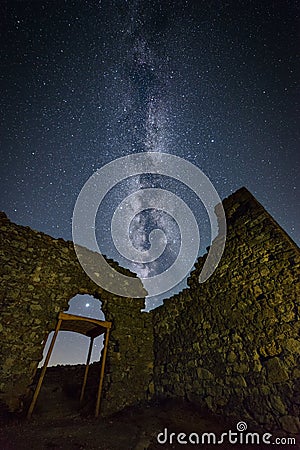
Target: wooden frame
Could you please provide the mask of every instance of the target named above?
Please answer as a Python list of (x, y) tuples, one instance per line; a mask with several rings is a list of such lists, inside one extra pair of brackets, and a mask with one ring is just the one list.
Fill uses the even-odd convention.
[(92, 352), (93, 344), (95, 337), (105, 334), (103, 353), (100, 373), (99, 384), (97, 394), (95, 413), (95, 417), (98, 417), (100, 409), (100, 403), (103, 384), (105, 365), (111, 325), (111, 322), (103, 321), (95, 319), (61, 312), (59, 313), (56, 328), (49, 347), (33, 397), (28, 411), (27, 418), (30, 419), (34, 409), (42, 384), (46, 371), (53, 349), (59, 331), (63, 331), (65, 330), (80, 333), (90, 337), (90, 342), (83, 381), (80, 398), (80, 402), (81, 404), (83, 399), (88, 375), (90, 359)]

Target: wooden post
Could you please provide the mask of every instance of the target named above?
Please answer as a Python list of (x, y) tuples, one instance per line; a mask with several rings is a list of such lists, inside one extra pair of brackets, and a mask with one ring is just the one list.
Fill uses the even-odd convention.
[(90, 342), (88, 353), (85, 370), (83, 383), (81, 391), (80, 400), (80, 404), (81, 404), (83, 399), (86, 385), (89, 368), (89, 365), (93, 347), (94, 337), (91, 337)]
[(27, 417), (29, 420), (31, 416), (37, 400), (45, 374), (52, 352), (62, 321), (62, 319), (59, 319), (53, 336), (51, 342), (50, 346), (48, 350), (47, 354), (40, 376), (30, 407), (28, 411)]
[(99, 414), (100, 407), (100, 403), (102, 388), (103, 383), (104, 373), (106, 358), (108, 344), (109, 338), (109, 334), (110, 330), (111, 329), (107, 328), (106, 332), (104, 348), (103, 351), (103, 355), (101, 368), (100, 377), (96, 403), (95, 416), (97, 418)]

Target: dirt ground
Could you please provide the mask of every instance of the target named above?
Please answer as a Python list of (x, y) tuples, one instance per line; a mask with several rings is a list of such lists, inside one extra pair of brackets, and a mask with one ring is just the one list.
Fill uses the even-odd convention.
[[(75, 411), (69, 404), (69, 410), (56, 410), (56, 418), (52, 408), (43, 408), (42, 401), (29, 422), (25, 418), (7, 417), (0, 429), (0, 450), (42, 450), (46, 449), (83, 450), (136, 450), (179, 449), (183, 448), (188, 449), (200, 448), (205, 449), (217, 448), (227, 450), (231, 449), (246, 450), (271, 448), (267, 445), (248, 445), (225, 443), (211, 445), (207, 443), (201, 444), (202, 433), (214, 432), (218, 441), (222, 433), (231, 430), (236, 433), (236, 420), (224, 420), (220, 417), (214, 416), (190, 403), (179, 401), (164, 401), (166, 402), (129, 408), (113, 416), (104, 419), (100, 417), (96, 419), (91, 416), (87, 417), (82, 415), (82, 411)], [(197, 433), (200, 437), (200, 444), (182, 444), (174, 441), (170, 445), (170, 433), (176, 433), (176, 439), (179, 433), (184, 433), (189, 437), (191, 433)], [(166, 427), (168, 431), (168, 443), (159, 443), (157, 437)], [(279, 449), (287, 448), (300, 449), (300, 440), (298, 435), (296, 445), (275, 445)], [(248, 425), (248, 432), (259, 432), (262, 437), (264, 430), (254, 430), (252, 426)], [(178, 440), (186, 441), (187, 437), (181, 436)], [(160, 438), (165, 441), (164, 433)], [(270, 440), (275, 440), (275, 434)], [(283, 432), (277, 436), (284, 436)]]

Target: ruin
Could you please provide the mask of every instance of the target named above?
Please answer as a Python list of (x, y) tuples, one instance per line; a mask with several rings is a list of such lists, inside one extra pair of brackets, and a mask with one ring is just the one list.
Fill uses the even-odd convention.
[[(149, 392), (152, 388), (153, 358), (153, 337), (151, 317), (145, 312), (140, 312), (145, 306), (144, 297), (146, 293), (141, 284), (141, 299), (134, 299), (116, 296), (103, 290), (88, 277), (79, 264), (72, 242), (53, 238), (26, 227), (15, 225), (2, 213), (0, 218), (1, 244), (1, 276), (0, 337), (1, 341), (0, 358), (1, 362), (0, 385), (0, 400), (11, 411), (17, 411), (23, 408), (23, 404), (32, 393), (30, 387), (40, 361), (48, 334), (55, 329), (58, 314), (68, 309), (68, 302), (77, 294), (89, 294), (101, 300), (106, 320), (112, 322), (103, 391), (102, 414), (108, 414), (149, 396)], [(117, 263), (107, 260), (115, 269), (129, 276), (136, 276), (125, 269), (119, 267)], [(91, 259), (95, 259), (97, 255), (90, 251)]]
[[(0, 400), (10, 411), (19, 411), (32, 393), (31, 384), (43, 351), (46, 336), (55, 326), (58, 313), (67, 309), (68, 301), (77, 294), (87, 293), (101, 300), (106, 319), (112, 322), (111, 336), (108, 348), (101, 414), (109, 414), (130, 405), (153, 398), (180, 397), (207, 407), (216, 413), (249, 421), (271, 430), (280, 429), (290, 433), (300, 432), (300, 320), (299, 271), (300, 261), (299, 248), (249, 192), (244, 187), (224, 200), (228, 231), (224, 255), (213, 275), (203, 284), (198, 284), (198, 277), (206, 256), (200, 257), (188, 279), (188, 287), (151, 312), (141, 312), (145, 304), (142, 285), (140, 299), (118, 297), (103, 290), (88, 278), (77, 261), (72, 242), (56, 239), (28, 228), (11, 223), (5, 214), (1, 213), (1, 269), (2, 273), (1, 296), (1, 349)], [(129, 271), (121, 268), (114, 261), (109, 261), (116, 269), (133, 276)]]

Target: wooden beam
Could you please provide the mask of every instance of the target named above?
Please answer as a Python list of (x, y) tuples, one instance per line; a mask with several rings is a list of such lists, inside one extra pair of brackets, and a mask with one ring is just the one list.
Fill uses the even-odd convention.
[(59, 319), (66, 320), (86, 321), (99, 325), (106, 328), (111, 328), (112, 323), (110, 322), (97, 319), (95, 319), (88, 317), (75, 315), (67, 313), (60, 312), (59, 315)]
[(103, 352), (102, 362), (100, 376), (98, 391), (97, 396), (96, 406), (95, 413), (95, 417), (97, 418), (99, 414), (100, 406), (100, 402), (102, 390), (104, 374), (105, 365), (107, 352), (109, 337), (110, 328), (107, 328), (106, 334), (105, 337), (105, 342)]
[(28, 411), (27, 418), (30, 419), (37, 400), (41, 387), (45, 374), (52, 352), (62, 321), (62, 319), (59, 319), (53, 336), (51, 342), (50, 346), (48, 350), (47, 354), (39, 379), (30, 407)]
[(94, 338), (93, 337), (90, 339), (90, 343), (87, 358), (85, 370), (83, 383), (81, 391), (80, 400), (80, 404), (81, 404), (83, 399), (86, 385), (89, 368), (89, 365), (93, 347)]

